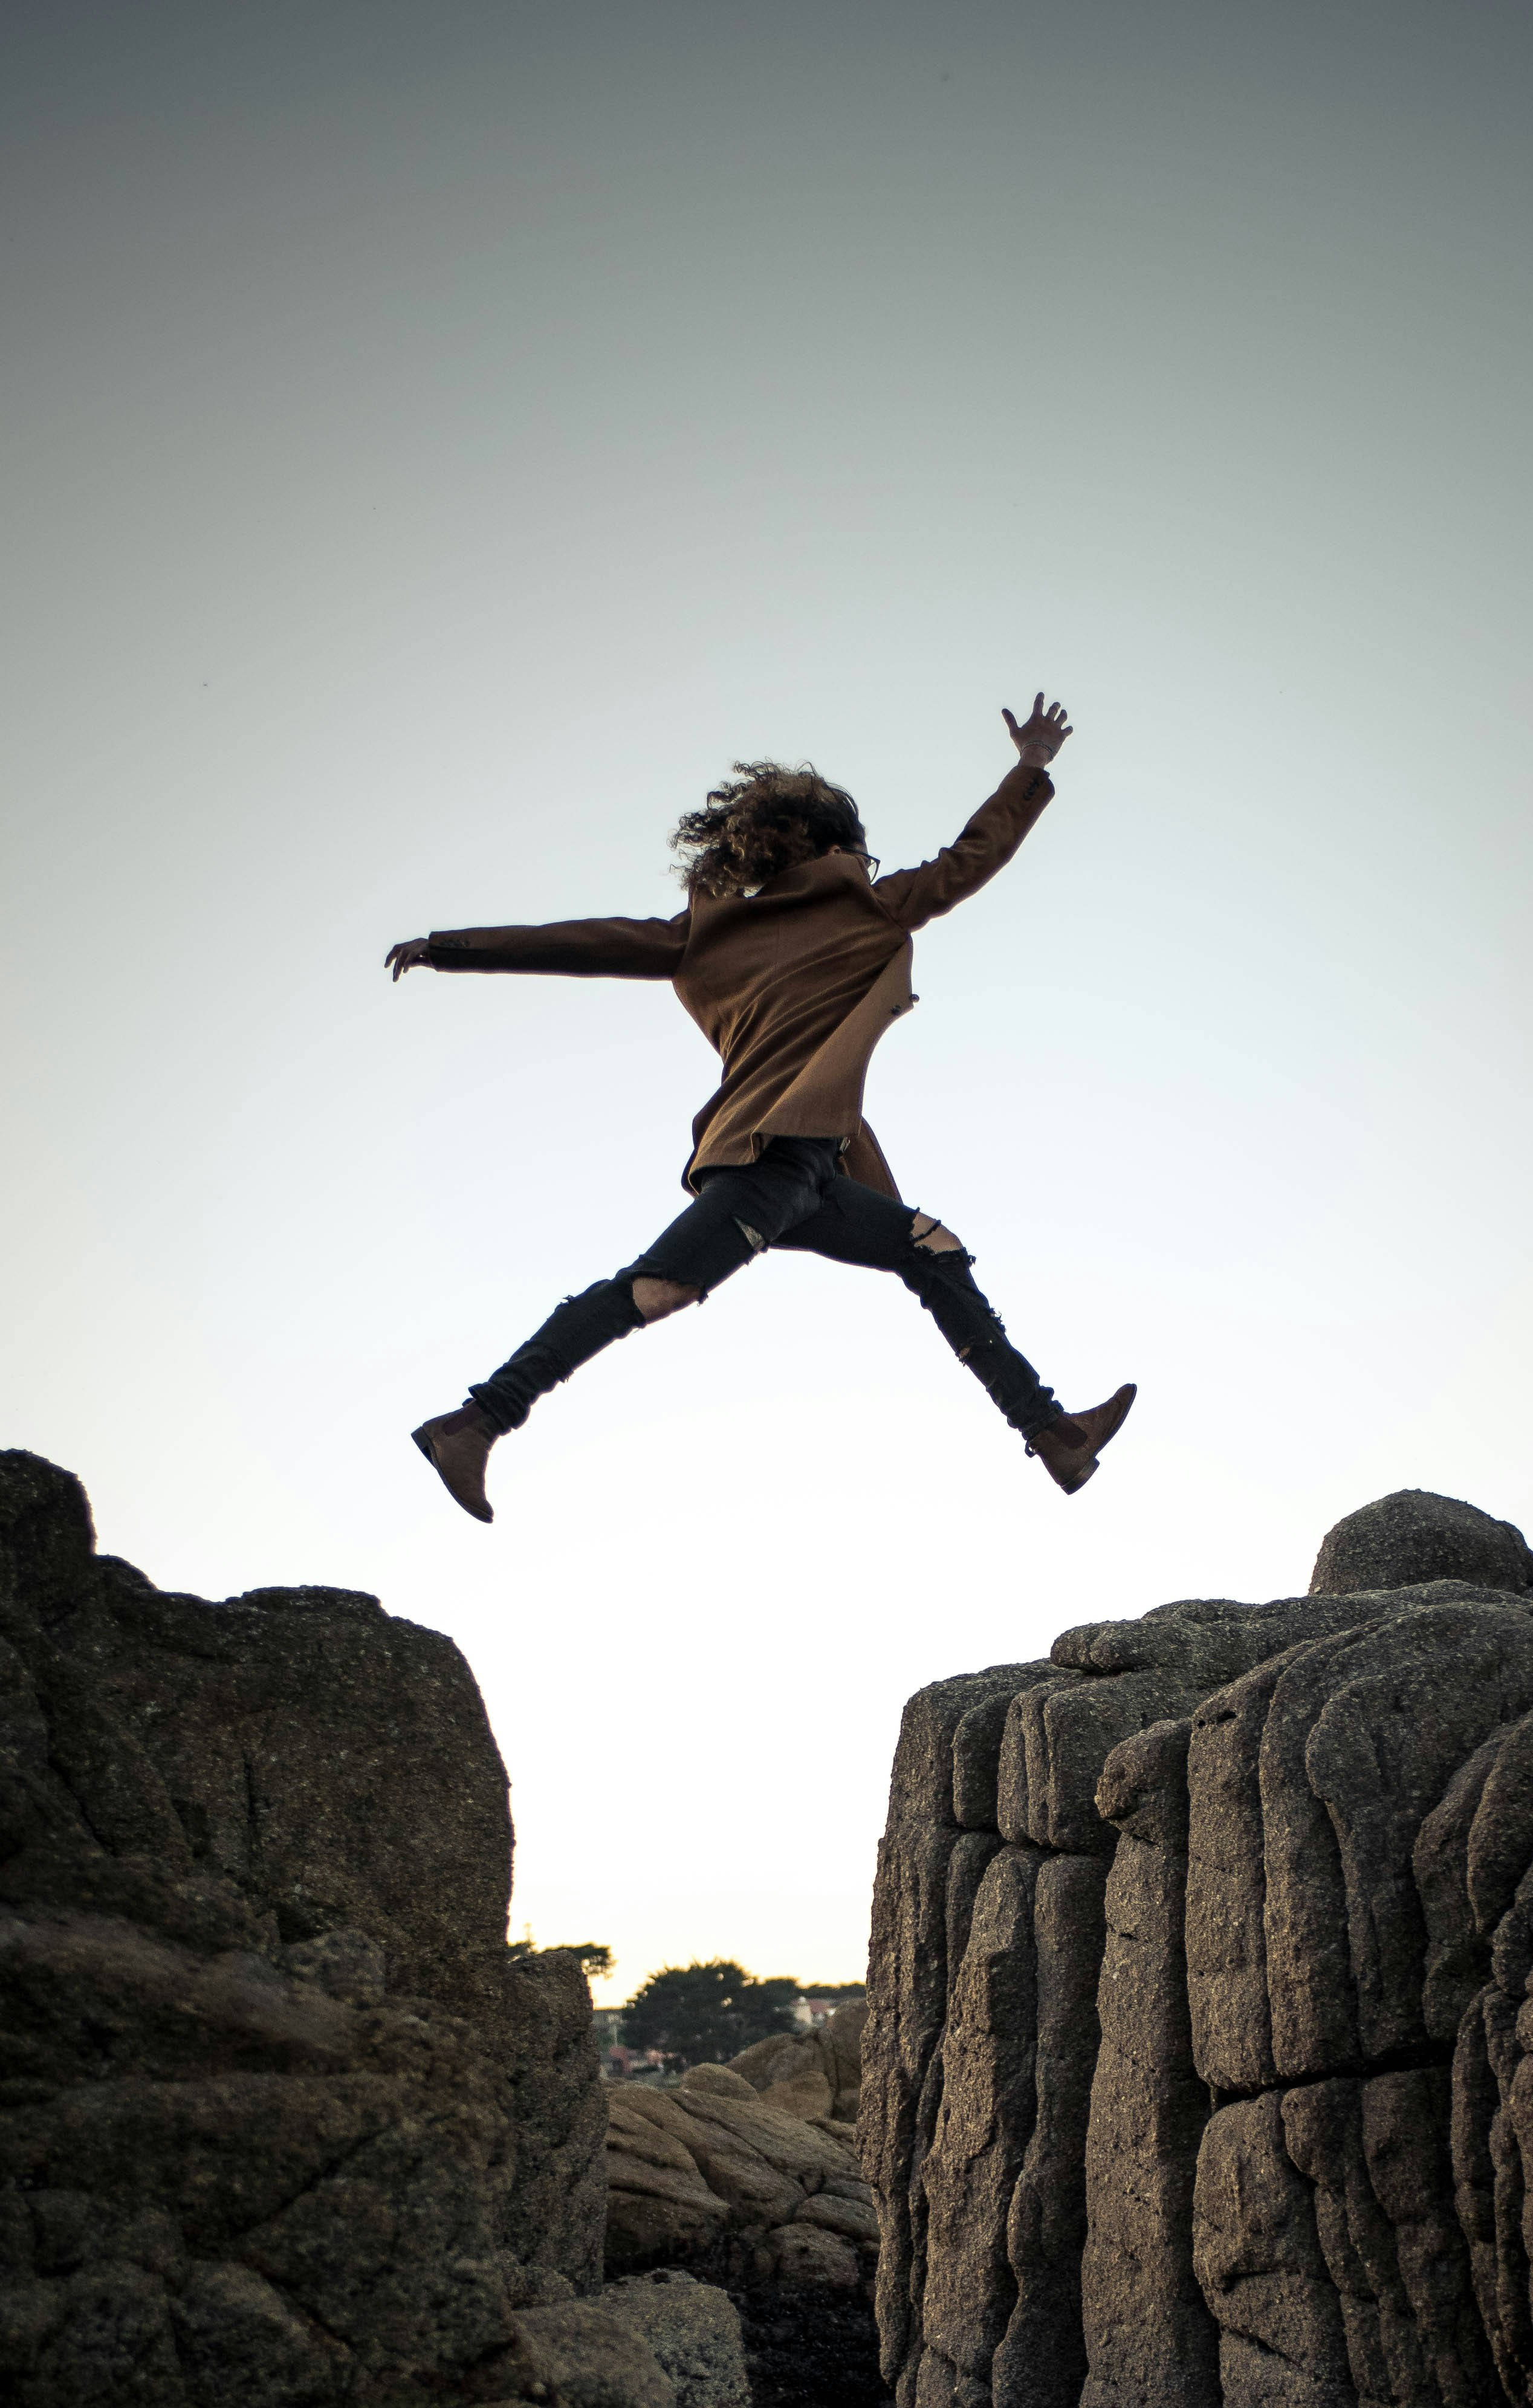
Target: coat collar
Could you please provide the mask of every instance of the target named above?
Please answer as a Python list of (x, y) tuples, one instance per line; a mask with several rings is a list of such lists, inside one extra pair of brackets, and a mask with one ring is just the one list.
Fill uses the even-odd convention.
[(789, 900), (839, 884), (853, 883), (870, 894), (871, 888), (856, 857), (849, 853), (824, 854), (778, 874), (757, 890), (752, 897), (736, 898), (747, 902)]

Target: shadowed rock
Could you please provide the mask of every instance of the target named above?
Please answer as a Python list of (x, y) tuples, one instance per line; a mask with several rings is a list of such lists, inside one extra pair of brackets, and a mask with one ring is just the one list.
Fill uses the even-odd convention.
[(984, 2372), (1004, 2335), (1016, 2295), (1005, 2244), (1007, 2214), (1037, 2115), (1038, 1975), (1035, 1910), (1040, 1851), (1003, 1847), (992, 1856), (979, 1887), (958, 1965), (944, 2046), (944, 2081), (931, 2145), (923, 2170), (928, 2229), (924, 2324), (927, 2341), (964, 2372)]
[(1102, 2042), (1094, 2080), (1086, 2155), (1087, 2231), (1082, 2262), (1083, 2340), (1090, 2369), (1082, 2408), (1118, 2408), (1151, 2400), (1193, 2408), (1219, 2401), (1218, 2331), (1194, 2273), (1191, 2209), (1197, 2149), (1209, 2114), (1209, 2094), (1195, 2067), (1184, 1964), (1183, 1920), (1187, 1866), (1186, 1760), (1192, 1725), (1184, 1719), (1158, 1723), (1112, 1752), (1098, 1789), (1098, 1805), (1122, 1833), (1106, 1889), (1106, 1943), (1098, 1989)]
[(1203, 2292), (1219, 2324), (1221, 2396), (1234, 2408), (1354, 2408), (1340, 2303), (1325, 2264), (1315, 2219), (1313, 2194), (1286, 2150), (1282, 2094), (1271, 2092), (1222, 2110), (1211, 2119), (1199, 2149), (1193, 2214), (1194, 2263)]
[(893, 2382), (909, 2357), (919, 2355), (919, 2305), (924, 2285), (915, 2272), (924, 2243), (924, 2201), (912, 2172), (930, 2142), (937, 2097), (932, 2057), (947, 2017), (948, 1869), (960, 1833), (954, 1807), (953, 1743), (958, 1728), (972, 1709), (1011, 1695), (1035, 1667), (1016, 1664), (934, 1684), (911, 1698), (905, 1710), (891, 1780), (889, 1812), (875, 1888), (858, 2143), (862, 2171), (880, 2196), (881, 2240), (878, 2274), (878, 2310), (886, 2377)]
[[(901, 2238), (879, 2293), (886, 2369), (907, 2408), (1482, 2408), (1497, 2397), (1533, 2402), (1533, 2305), (1525, 2215), (1533, 2133), (1533, 1629), (1525, 1543), (1513, 1527), (1455, 1502), (1408, 1492), (1348, 1518), (1323, 1545), (1311, 1594), (1258, 1607), (1195, 1600), (1066, 1632), (1006, 1698), (1000, 1674), (937, 1684), (911, 1704), (911, 1778), (896, 1777), (875, 1914), (869, 2050), (888, 2062), (896, 2031), (920, 2031), (920, 2077), (866, 2101), (863, 2132), (884, 2231)], [(946, 1870), (946, 1914), (937, 1914), (937, 1863)]]
[(0, 2220), (7, 2277), (0, 2388), (21, 2408), (90, 2401), (328, 2402), (451, 2385), (516, 2350), (520, 2310), (599, 2281), (604, 2114), (580, 1968), (568, 1955), (509, 1962), (504, 1942), (511, 1843), (505, 1777), (471, 1675), (452, 1644), (347, 1591), (266, 1589), (220, 1606), (161, 1593), (127, 1566), (97, 1556), (79, 1484), (33, 1455), (0, 1455), (0, 1980), (7, 2004), (0, 2057)]

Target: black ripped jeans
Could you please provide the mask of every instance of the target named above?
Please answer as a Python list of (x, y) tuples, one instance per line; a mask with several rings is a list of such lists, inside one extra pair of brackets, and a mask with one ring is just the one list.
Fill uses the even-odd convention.
[(951, 1347), (979, 1379), (1009, 1423), (1029, 1440), (1063, 1411), (1026, 1359), (1009, 1344), (1001, 1321), (970, 1276), (970, 1256), (958, 1248), (939, 1252), (916, 1241), (912, 1231), (917, 1211), (838, 1173), (839, 1140), (773, 1138), (754, 1165), (703, 1173), (702, 1193), (645, 1253), (612, 1277), (566, 1300), (492, 1377), (468, 1392), (504, 1432), (522, 1426), (535, 1401), (608, 1345), (644, 1325), (632, 1296), (635, 1280), (647, 1277), (697, 1289), (700, 1299), (766, 1248), (798, 1249), (845, 1263), (895, 1272), (930, 1312)]

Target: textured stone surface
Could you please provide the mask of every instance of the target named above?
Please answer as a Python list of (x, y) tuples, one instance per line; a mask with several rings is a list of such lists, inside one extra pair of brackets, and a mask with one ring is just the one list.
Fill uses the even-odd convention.
[(1005, 1845), (994, 1854), (980, 1884), (956, 1974), (945, 2041), (943, 2089), (923, 2176), (927, 2210), (924, 2327), (927, 2342), (961, 2369), (984, 2371), (1003, 2336), (1016, 2296), (1006, 2248), (1006, 2215), (1035, 2124), (1038, 2035), (1038, 1961), (1034, 1925), (1040, 1851)]
[(1472, 1508), (1412, 1492), (1351, 1515), (1323, 1546), (1311, 1594), (1260, 1606), (1193, 1600), (1062, 1633), (1048, 1662), (936, 1684), (912, 1702), (895, 1768), (875, 1913), (862, 2143), (886, 2240), (878, 2294), (885, 2372), (906, 2408), (1438, 2408), (1533, 2401), (1527, 2169), (1533, 2140), (1533, 1608), (1521, 1534)]
[(517, 2311), (599, 2280), (604, 2114), (583, 1978), (567, 1955), (509, 1961), (503, 1942), (511, 1856), (505, 1777), (470, 1674), (450, 1641), (386, 1616), (372, 1598), (327, 1590), (263, 1591), (222, 1606), (161, 1594), (131, 1568), (97, 1557), (79, 1484), (36, 1457), (0, 1455), (0, 1976), (7, 2004), (0, 2043), (0, 2390), (25, 2408), (77, 2402), (382, 2401), (405, 2384), (440, 2388), (494, 2367), (516, 2344)]
[(1085, 2233), (1085, 2149), (1091, 2089), (1098, 2045), (1097, 1981), (1103, 1947), (1106, 1862), (1101, 1856), (1059, 1856), (1045, 1861), (1038, 1874), (1034, 1924), (1038, 1971), (1036, 2111), (1030, 2138), (1010, 2202), (1005, 2239), (1016, 2299), (995, 2360), (994, 2396), (1005, 2403), (1037, 2399), (1050, 2407), (1078, 2399), (1086, 2372), (1081, 2305), (1081, 2260)]
[(494, 2396), (500, 2400), (537, 2401), (551, 2408), (680, 2408), (681, 2394), (637, 2318), (593, 2299), (524, 2311), (515, 2320), (511, 2344), (494, 2371)]
[(1106, 1889), (1106, 1938), (1098, 1996), (1102, 2041), (1094, 2079), (1086, 2157), (1086, 2237), (1082, 2256), (1083, 2341), (1090, 2372), (1082, 2393), (1083, 2408), (1119, 2408), (1148, 2401), (1196, 2408), (1219, 2401), (1218, 2332), (1194, 2272), (1191, 2209), (1197, 2152), (1209, 2112), (1209, 2094), (1194, 2061), (1183, 1939), (1188, 1810), (1186, 1774), (1191, 1719), (1156, 1723), (1110, 1756), (1098, 1793), (1102, 1809), (1122, 1832)]
[(679, 2270), (665, 2270), (642, 2276), (627, 2277), (605, 2288), (601, 2305), (631, 2326), (646, 2343), (675, 2388), (676, 2408), (752, 2408), (739, 2315), (724, 2292)]
[(938, 2091), (932, 2058), (946, 2022), (948, 1977), (948, 1872), (959, 1831), (953, 1805), (953, 1748), (957, 1728), (973, 1708), (1014, 1695), (1018, 1682), (1037, 1668), (1018, 1664), (937, 1684), (912, 1697), (905, 1710), (892, 1773), (887, 1828), (880, 1848), (874, 1897), (857, 2152), (863, 2172), (879, 2195), (881, 2237), (877, 2300), (886, 2373), (891, 2380), (919, 2349), (919, 2315), (924, 2282), (916, 2269), (924, 2255), (924, 2203), (914, 2169), (930, 2143)]
[(952, 1743), (953, 1815), (960, 1828), (985, 1833), (1000, 1830), (998, 1794), (1001, 1756), (1012, 1698), (1051, 1675), (1053, 1668), (1046, 1658), (1028, 1665), (1003, 1669), (1007, 1684), (989, 1692), (964, 1713), (955, 1726)]
[(734, 2243), (733, 2259), (760, 2283), (870, 2286), (879, 2245), (878, 2221), (869, 2187), (844, 2140), (758, 2092), (734, 2069), (699, 2065), (672, 2091), (635, 2084), (611, 2087), (609, 2105), (607, 2266), (611, 2276), (704, 2259), (717, 2265), (722, 2243)]
[(1194, 2269), (1219, 2326), (1222, 2397), (1237, 2408), (1352, 2408), (1353, 2397), (1340, 2302), (1327, 2270), (1316, 2224), (1313, 2194), (1287, 2152), (1282, 2093), (1273, 2091), (1219, 2111), (1206, 2128), (1198, 2157), (1193, 2220)]
[[(728, 2071), (738, 2076), (767, 2101), (803, 2118), (854, 2123), (860, 2107), (862, 2042), (868, 2013), (864, 2000), (848, 2000), (824, 2026), (806, 2033), (785, 2032), (762, 2041), (729, 2061)], [(692, 2079), (710, 2070), (695, 2068)]]
[(1454, 2214), (1449, 2148), (1451, 2073), (1442, 2066), (1382, 2075), (1368, 2081), (1332, 2081), (1291, 2091), (1282, 2100), (1282, 2118), (1288, 2155), (1314, 2188), (1316, 2222), (1326, 2266), (1340, 2300), (1353, 2383), (1362, 2402), (1431, 2400), (1473, 2402), (1495, 2393), (1496, 2384), (1486, 2337), (1474, 2310), (1467, 2245)]
[(1521, 1531), (1465, 1502), (1417, 1490), (1397, 1491), (1343, 1518), (1323, 1541), (1310, 1585), (1312, 1594), (1394, 1589), (1446, 1577), (1512, 1593), (1527, 1585), (1533, 1574), (1527, 1547)]

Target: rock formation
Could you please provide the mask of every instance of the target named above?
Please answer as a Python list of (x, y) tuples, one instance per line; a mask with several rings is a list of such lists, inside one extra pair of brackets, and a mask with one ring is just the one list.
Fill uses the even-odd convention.
[(738, 2315), (724, 2291), (680, 2270), (666, 2269), (610, 2284), (598, 2298), (521, 2311), (516, 2317), (514, 2346), (494, 2372), (497, 2393), (503, 2401), (537, 2401), (547, 2408), (753, 2408)]
[(804, 2033), (783, 2032), (756, 2043), (729, 2061), (729, 2070), (744, 2078), (766, 2100), (850, 2139), (860, 2109), (861, 2049), (867, 2011), (865, 2000), (849, 2000), (821, 2027)]
[(724, 2286), (739, 2314), (755, 2408), (877, 2408), (889, 2398), (880, 2377), (871, 2301), (879, 2247), (877, 2211), (852, 2148), (864, 2004), (844, 2006), (822, 2031), (777, 2036), (742, 2053), (727, 2066), (697, 2066), (672, 2090), (635, 2084), (613, 2086), (609, 2104), (608, 2261), (609, 2274), (681, 2264)]
[(567, 1952), (510, 1959), (505, 1942), (512, 1845), (505, 1774), (468, 1668), (446, 1638), (386, 1615), (372, 1598), (327, 1589), (265, 1590), (218, 1605), (160, 1592), (130, 1566), (98, 1555), (79, 1484), (35, 1456), (0, 1455), (0, 2397), (21, 2408), (395, 2408), (408, 2399), (541, 2400), (547, 2408), (745, 2408), (738, 2320), (722, 2293), (691, 2281), (601, 2286), (606, 2111), (580, 1967)]
[(744, 2074), (722, 2065), (694, 2067), (673, 2091), (636, 2084), (613, 2086), (609, 2096), (607, 2265), (613, 2273), (668, 2262), (733, 2237), (746, 2244), (738, 2265), (756, 2281), (818, 2284), (851, 2291), (870, 2279), (880, 2244), (872, 2195), (848, 2143), (850, 2128), (829, 2129), (759, 2094)]
[(1533, 2296), (1523, 2200), (1533, 2161), (1533, 1599), (1522, 1535), (1468, 1505), (1411, 1491), (1352, 1514), (1325, 1540), (1310, 1595), (1260, 1607), (1204, 1599), (1065, 1632), (1048, 1658), (936, 1684), (910, 1700), (902, 1727), (876, 1891), (860, 2144), (883, 2226), (878, 2295), (885, 2374), (910, 2408), (1465, 2408), (1533, 2399)]

